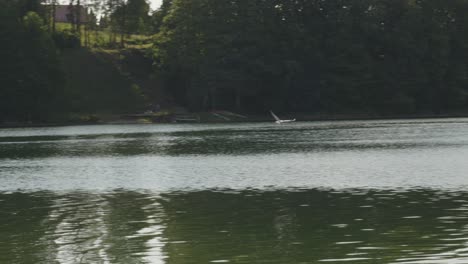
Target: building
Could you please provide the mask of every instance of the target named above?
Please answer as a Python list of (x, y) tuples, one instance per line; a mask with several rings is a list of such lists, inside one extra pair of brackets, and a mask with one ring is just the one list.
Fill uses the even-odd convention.
[[(55, 8), (55, 22), (64, 23), (73, 23), (71, 22), (83, 24), (87, 22), (87, 17), (88, 11), (86, 7), (80, 6), (60, 5), (56, 5)], [(78, 13), (80, 18), (81, 19), (76, 19), (78, 18)]]

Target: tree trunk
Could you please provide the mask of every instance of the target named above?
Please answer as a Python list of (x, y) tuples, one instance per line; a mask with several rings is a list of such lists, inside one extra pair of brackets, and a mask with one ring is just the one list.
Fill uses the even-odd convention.
[(47, 31), (50, 33), (52, 29), (51, 27), (52, 15), (52, 2), (45, 1), (46, 6), (45, 10), (47, 18)]
[(55, 33), (56, 31), (56, 10), (57, 0), (52, 0), (52, 19), (51, 17), (52, 21), (52, 32)]
[(76, 29), (78, 33), (79, 36), (81, 36), (81, 4), (81, 0), (77, 0), (76, 5)]
[(84, 43), (85, 47), (88, 47), (89, 43), (88, 42), (88, 26), (89, 25), (85, 24), (84, 29)]
[(123, 12), (121, 20), (120, 31), (121, 31), (120, 40), (120, 44), (122, 48), (124, 48), (125, 32), (126, 26), (127, 12), (125, 2), (123, 5)]
[(68, 8), (68, 19), (71, 24), (71, 29), (74, 31), (76, 31), (76, 13), (74, 9), (74, 0), (70, 0), (70, 2)]

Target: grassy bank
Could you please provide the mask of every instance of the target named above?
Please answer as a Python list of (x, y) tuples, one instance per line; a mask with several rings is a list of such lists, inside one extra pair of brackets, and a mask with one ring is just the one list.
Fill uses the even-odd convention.
[(124, 75), (113, 62), (105, 59), (105, 54), (97, 50), (81, 49), (71, 49), (63, 51), (62, 58), (62, 66), (66, 76), (66, 88), (70, 103), (69, 110), (71, 113), (82, 114), (87, 114), (107, 113), (114, 114), (138, 111), (144, 107), (145, 99), (139, 87), (129, 77)]
[[(86, 47), (90, 47), (94, 48), (99, 47), (103, 48), (116, 47), (120, 46), (120, 34), (115, 33), (107, 29), (91, 29), (85, 30), (85, 26), (81, 26), (81, 46)], [(124, 34), (124, 47), (119, 47), (121, 48), (146, 49), (152, 46), (153, 37), (151, 35), (131, 34)], [(68, 23), (56, 23), (56, 31), (63, 31), (72, 30), (72, 25)]]

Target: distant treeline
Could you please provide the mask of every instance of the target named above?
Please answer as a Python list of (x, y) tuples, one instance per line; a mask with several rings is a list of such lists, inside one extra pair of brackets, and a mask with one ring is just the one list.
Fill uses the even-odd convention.
[[(78, 21), (65, 25), (55, 23), (53, 13), (58, 0), (0, 0), (0, 121), (17, 120), (41, 121), (48, 120), (57, 113), (80, 112), (91, 113), (112, 107), (117, 112), (140, 110), (156, 98), (140, 99), (162, 87), (171, 94), (176, 103), (193, 111), (223, 109), (249, 113), (264, 113), (271, 108), (277, 112), (294, 112), (336, 114), (366, 114), (376, 115), (411, 114), (468, 113), (468, 0), (198, 0), (165, 0), (158, 10), (151, 12), (147, 0), (69, 0), (70, 8), (80, 6), (88, 7), (88, 21), (82, 24)], [(125, 52), (124, 48), (137, 50), (149, 58), (149, 73), (139, 74), (136, 69), (122, 73), (124, 61), (133, 52)], [(144, 90), (139, 88), (139, 83), (145, 84)], [(146, 82), (138, 82), (138, 77)]]
[(0, 0), (0, 120), (38, 120), (45, 119), (59, 109), (64, 109), (64, 75), (61, 70), (57, 50), (51, 35), (45, 30), (42, 18), (37, 13), (30, 11), (41, 7), (31, 2), (15, 0)]
[(155, 71), (179, 103), (188, 106), (193, 110), (232, 109), (247, 112), (257, 112), (271, 109), (294, 112), (402, 114), (419, 113), (436, 113), (468, 110), (468, 0), (228, 0), (166, 0), (158, 13), (162, 22), (154, 44)]
[[(81, 26), (92, 29), (97, 27), (95, 17), (88, 23), (81, 25), (71, 23), (71, 29), (63, 30), (56, 30), (56, 26), (51, 19), (50, 4), (58, 4), (58, 0), (0, 0), (0, 123), (8, 121), (16, 121), (45, 122), (53, 120), (69, 120), (72, 114), (91, 114), (98, 111), (117, 112), (135, 111), (143, 101), (140, 89), (110, 63), (99, 57), (98, 52), (92, 52), (80, 48), (81, 39), (88, 39), (89, 30), (81, 30)], [(131, 28), (133, 19), (128, 11), (125, 25)], [(69, 2), (72, 6), (88, 3), (92, 1), (78, 0)], [(117, 34), (117, 27), (108, 26), (110, 32)], [(117, 12), (119, 6), (115, 6), (111, 14)], [(106, 19), (117, 25), (116, 19)], [(143, 0), (134, 0), (133, 2), (147, 3)], [(148, 10), (143, 12), (148, 16)]]

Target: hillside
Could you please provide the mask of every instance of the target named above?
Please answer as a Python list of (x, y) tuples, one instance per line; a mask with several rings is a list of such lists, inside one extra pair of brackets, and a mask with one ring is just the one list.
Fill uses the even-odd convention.
[[(66, 87), (67, 95), (70, 100), (70, 112), (79, 115), (117, 115), (144, 111), (151, 102), (160, 102), (161, 93), (158, 92), (157, 86), (155, 81), (151, 79), (147, 65), (138, 52), (127, 51), (107, 50), (75, 49), (66, 49), (62, 55), (62, 67), (66, 77)], [(129, 71), (126, 69), (138, 69), (138, 73)], [(146, 72), (142, 70), (146, 68)]]

